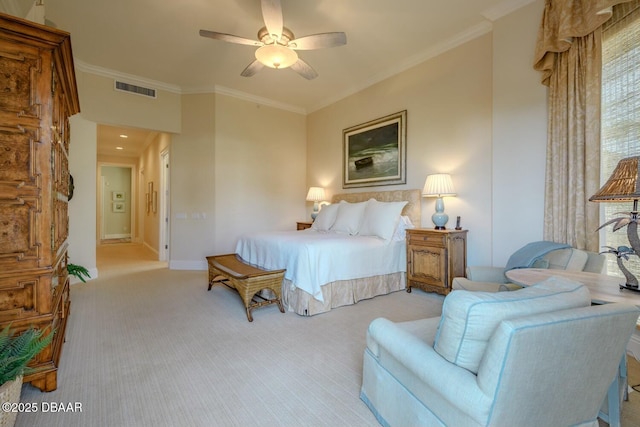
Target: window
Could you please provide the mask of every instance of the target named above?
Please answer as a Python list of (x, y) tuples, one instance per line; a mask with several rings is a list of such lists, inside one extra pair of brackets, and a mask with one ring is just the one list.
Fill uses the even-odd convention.
[[(601, 175), (604, 180), (609, 177), (621, 158), (640, 155), (640, 2), (635, 1), (614, 7), (614, 15), (604, 26), (603, 41), (601, 152)], [(609, 224), (601, 235), (602, 246), (616, 247), (629, 245), (625, 228), (615, 232)], [(620, 212), (631, 212), (632, 202), (602, 203), (604, 221), (617, 217)], [(607, 274), (623, 276), (616, 264), (617, 258), (612, 255), (607, 258)], [(635, 256), (624, 262), (636, 276), (640, 271), (640, 257)]]

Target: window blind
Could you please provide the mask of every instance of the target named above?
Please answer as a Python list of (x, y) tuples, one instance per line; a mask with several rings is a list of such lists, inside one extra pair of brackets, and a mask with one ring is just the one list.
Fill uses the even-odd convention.
[[(601, 179), (604, 184), (621, 158), (640, 155), (640, 2), (635, 1), (614, 7), (613, 17), (603, 26), (602, 89), (601, 151)], [(608, 225), (601, 235), (601, 245), (616, 248), (620, 246), (630, 246), (625, 228), (614, 232), (612, 226)], [(633, 206), (632, 202), (621, 203), (603, 203), (603, 222), (620, 216), (620, 213), (629, 213)], [(607, 259), (607, 274), (622, 276), (617, 264), (617, 258), (610, 254)], [(637, 276), (640, 272), (640, 257), (633, 256), (624, 264)]]

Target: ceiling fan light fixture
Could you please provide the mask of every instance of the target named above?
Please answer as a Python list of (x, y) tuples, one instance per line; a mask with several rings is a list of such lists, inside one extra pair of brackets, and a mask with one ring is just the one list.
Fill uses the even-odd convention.
[(265, 65), (271, 68), (281, 69), (289, 67), (298, 61), (298, 56), (296, 52), (284, 46), (277, 44), (272, 44), (263, 46), (256, 50), (255, 55), (256, 59)]

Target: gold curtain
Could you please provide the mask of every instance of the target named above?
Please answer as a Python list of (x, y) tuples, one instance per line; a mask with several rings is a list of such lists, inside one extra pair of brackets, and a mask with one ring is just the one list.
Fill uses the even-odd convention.
[(611, 15), (611, 6), (630, 0), (547, 0), (536, 46), (534, 68), (542, 73), (542, 83), (548, 86), (548, 128), (544, 220), (544, 239), (568, 244), (580, 249), (598, 251), (599, 210), (597, 204), (588, 202), (588, 198), (600, 188), (600, 105), (601, 83), (601, 26)]

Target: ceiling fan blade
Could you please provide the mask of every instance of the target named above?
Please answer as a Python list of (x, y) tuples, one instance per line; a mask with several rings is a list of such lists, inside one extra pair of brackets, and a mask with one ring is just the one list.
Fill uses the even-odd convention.
[(308, 80), (312, 80), (318, 76), (318, 73), (309, 65), (301, 59), (299, 57), (298, 61), (293, 64), (290, 68)]
[(269, 33), (275, 40), (279, 40), (282, 35), (283, 25), (283, 15), (280, 0), (262, 0), (261, 3), (264, 22)]
[(262, 46), (263, 44), (262, 42), (257, 40), (253, 40), (241, 37), (228, 34), (211, 31), (205, 30), (200, 30), (199, 32), (200, 36), (206, 37), (227, 42), (255, 46)]
[(250, 64), (242, 71), (241, 76), (246, 77), (250, 77), (252, 76), (263, 68), (265, 66), (261, 63), (257, 59)]
[(290, 41), (288, 47), (295, 50), (308, 50), (325, 48), (341, 46), (346, 44), (346, 34), (343, 32), (333, 32), (329, 33), (323, 33), (306, 36)]

